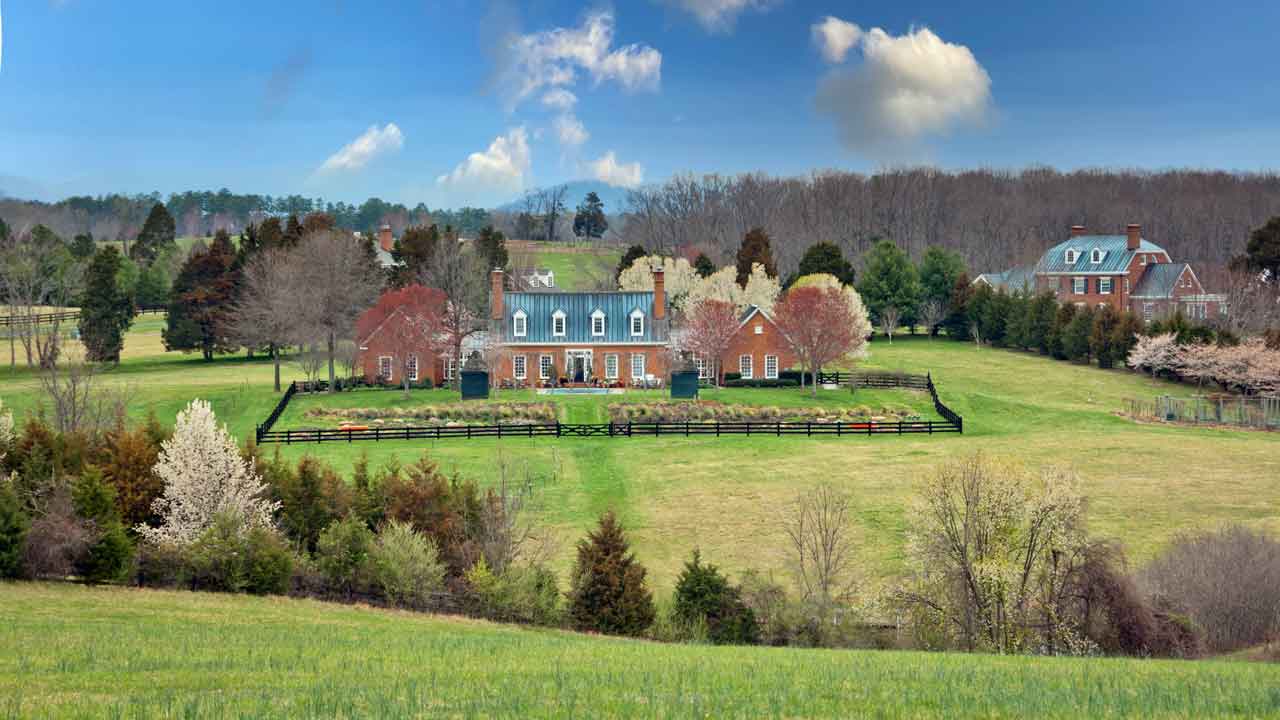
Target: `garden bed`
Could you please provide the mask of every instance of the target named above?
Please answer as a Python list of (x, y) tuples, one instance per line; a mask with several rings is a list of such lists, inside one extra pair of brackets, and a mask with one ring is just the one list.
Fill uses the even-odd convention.
[(892, 405), (850, 405), (846, 407), (788, 407), (729, 404), (712, 401), (685, 402), (619, 403), (609, 405), (609, 421), (619, 423), (690, 422), (785, 422), (842, 423), (874, 421), (890, 422), (920, 420), (925, 419), (918, 411), (906, 406)]
[(317, 407), (306, 410), (302, 417), (312, 421), (321, 421), (331, 424), (357, 423), (370, 426), (425, 425), (449, 425), (536, 424), (553, 423), (558, 420), (557, 404), (549, 402), (510, 402), (506, 403), (454, 403), (432, 404), (400, 407), (348, 408)]

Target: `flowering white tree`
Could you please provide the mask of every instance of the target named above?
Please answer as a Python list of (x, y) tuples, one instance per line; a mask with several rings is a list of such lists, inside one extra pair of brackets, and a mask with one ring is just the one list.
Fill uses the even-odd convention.
[(196, 539), (222, 513), (238, 514), (247, 525), (269, 526), (280, 503), (267, 499), (267, 488), (254, 472), (251, 462), (243, 458), (235, 442), (224, 426), (219, 426), (210, 404), (197, 398), (178, 414), (173, 436), (164, 442), (154, 471), (164, 483), (163, 495), (152, 506), (163, 521), (159, 528), (139, 524), (136, 529), (143, 538), (154, 543), (185, 545)]
[(0, 464), (4, 461), (7, 455), (7, 451), (13, 441), (15, 434), (14, 430), (15, 426), (12, 413), (5, 410), (3, 400), (0, 398)]
[(654, 287), (652, 268), (662, 266), (664, 274), (664, 285), (672, 309), (678, 312), (685, 312), (687, 308), (686, 297), (695, 284), (701, 279), (687, 259), (656, 256), (639, 257), (619, 275), (619, 288), (624, 291), (651, 291)]
[(715, 300), (732, 304), (736, 311), (740, 312), (747, 306), (742, 287), (736, 282), (736, 267), (730, 266), (721, 269), (704, 278), (700, 278), (686, 296), (685, 303), (687, 307), (693, 307), (707, 300)]
[(755, 305), (767, 313), (772, 313), (781, 291), (781, 285), (777, 279), (769, 276), (763, 264), (753, 263), (751, 273), (743, 290), (743, 300), (746, 305)]
[(1174, 335), (1169, 333), (1153, 337), (1139, 336), (1127, 359), (1127, 364), (1133, 368), (1150, 372), (1152, 377), (1161, 372), (1177, 370), (1179, 355), (1179, 349)]

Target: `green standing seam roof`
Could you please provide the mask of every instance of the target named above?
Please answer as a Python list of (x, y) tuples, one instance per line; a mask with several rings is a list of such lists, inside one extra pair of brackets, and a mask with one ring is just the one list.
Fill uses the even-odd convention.
[(1177, 281), (1189, 264), (1185, 263), (1162, 263), (1149, 265), (1131, 294), (1131, 297), (1162, 298), (1171, 297), (1176, 286)]
[(990, 283), (994, 289), (1003, 290), (1010, 293), (1018, 291), (1029, 292), (1035, 288), (1034, 273), (1032, 268), (1022, 267), (1024, 268), (1016, 268), (996, 273), (983, 273), (978, 277)]
[[(502, 336), (504, 343), (593, 344), (646, 343), (666, 342), (667, 338), (666, 323), (654, 323), (654, 293), (650, 291), (638, 292), (622, 292), (506, 293), (504, 297), (504, 314)], [(631, 336), (629, 320), (632, 312), (638, 309), (644, 314), (644, 333), (639, 336)], [(605, 332), (603, 336), (592, 336), (591, 331), (591, 316), (597, 309), (605, 313)], [(513, 317), (521, 310), (527, 315), (526, 336), (518, 337), (513, 334)], [(553, 336), (552, 331), (552, 317), (559, 310), (565, 314), (565, 336)]]
[[(1051, 248), (1043, 254), (1035, 269), (1036, 274), (1105, 273), (1123, 273), (1136, 253), (1162, 253), (1167, 256), (1166, 250), (1141, 238), (1137, 252), (1127, 250), (1127, 235), (1085, 235), (1071, 238)], [(1065, 259), (1068, 248), (1076, 249), (1079, 253), (1074, 263), (1068, 264)], [(1093, 249), (1100, 249), (1104, 254), (1101, 263), (1092, 263), (1091, 258)]]

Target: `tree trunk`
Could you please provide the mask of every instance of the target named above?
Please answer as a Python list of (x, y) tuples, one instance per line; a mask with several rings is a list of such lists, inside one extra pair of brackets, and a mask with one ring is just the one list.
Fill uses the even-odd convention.
[(812, 374), (811, 381), (811, 396), (816, 398), (817, 376), (820, 371), (820, 367), (815, 366)]
[(335, 359), (336, 333), (330, 331), (327, 336), (328, 373), (329, 383), (328, 392), (332, 393), (336, 392), (335, 379)]
[(273, 343), (270, 346), (270, 351), (273, 359), (274, 371), (274, 390), (277, 394), (281, 391), (280, 376), (280, 347)]

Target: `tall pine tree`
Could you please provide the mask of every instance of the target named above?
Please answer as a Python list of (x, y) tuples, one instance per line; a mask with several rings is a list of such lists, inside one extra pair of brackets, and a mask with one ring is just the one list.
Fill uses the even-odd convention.
[(597, 528), (578, 544), (576, 562), (573, 570), (570, 597), (570, 613), (574, 626), (580, 630), (620, 635), (639, 635), (652, 624), (655, 614), (651, 593), (645, 583), (646, 570), (631, 553), (623, 529), (612, 512), (607, 512), (600, 520)]
[(120, 285), (118, 279), (124, 259), (114, 247), (107, 246), (95, 253), (87, 268), (85, 290), (80, 302), (81, 310), (79, 324), (79, 332), (89, 360), (96, 362), (118, 362), (123, 345), (124, 334), (132, 322), (135, 312), (132, 298)]
[(599, 239), (608, 228), (608, 222), (603, 209), (603, 203), (596, 192), (591, 191), (586, 196), (582, 204), (578, 206), (573, 224), (573, 233), (580, 238)]
[(141, 265), (149, 265), (167, 248), (176, 245), (176, 229), (175, 220), (162, 203), (155, 203), (144, 223), (143, 227), (130, 251), (131, 257)]
[[(874, 245), (868, 256), (858, 290), (873, 319), (878, 322), (882, 310), (887, 307), (894, 307), (899, 311), (903, 324), (913, 325), (920, 294), (920, 288), (917, 271), (909, 256), (890, 240), (882, 239)], [(971, 311), (969, 319), (973, 320), (975, 316)]]
[(174, 282), (170, 295), (167, 324), (161, 336), (167, 350), (200, 351), (206, 360), (212, 360), (214, 353), (233, 352), (236, 347), (231, 335), (230, 314), (238, 282), (236, 252), (226, 232), (220, 229), (209, 248), (192, 254), (183, 266)]
[(752, 270), (754, 263), (763, 265), (768, 276), (772, 278), (777, 278), (777, 270), (771, 249), (771, 242), (769, 236), (763, 228), (757, 226), (746, 233), (736, 258), (737, 281), (740, 286), (745, 287)]
[(806, 275), (825, 273), (835, 277), (844, 285), (853, 285), (855, 278), (855, 271), (853, 265), (844, 257), (840, 248), (833, 243), (827, 242), (818, 242), (808, 248), (800, 261), (796, 277), (802, 277)]
[(480, 230), (476, 242), (478, 255), (484, 260), (486, 270), (501, 268), (505, 269), (509, 261), (509, 254), (505, 245), (505, 236), (500, 230), (496, 230), (492, 225), (488, 225)]

